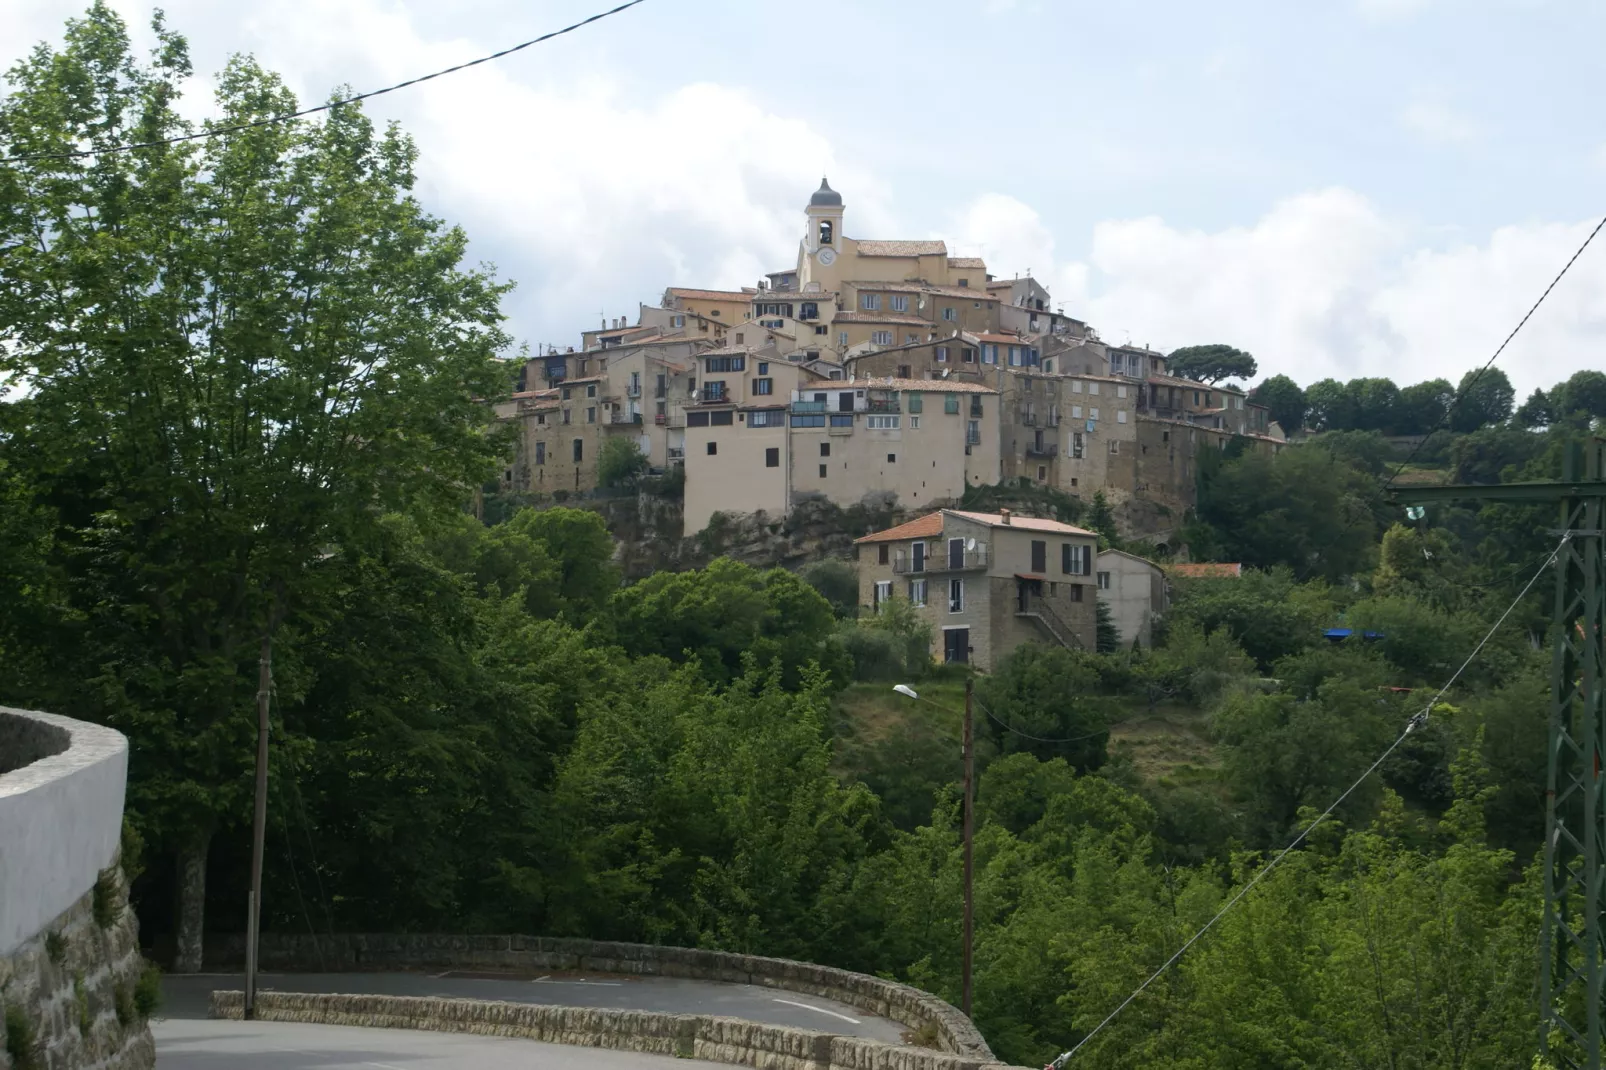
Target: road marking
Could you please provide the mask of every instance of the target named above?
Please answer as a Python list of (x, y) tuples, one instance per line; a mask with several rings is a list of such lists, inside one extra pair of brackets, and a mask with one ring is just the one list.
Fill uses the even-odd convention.
[(861, 1020), (827, 1009), (799, 1002), (774, 997), (774, 1002), (785, 1004), (833, 1016), (854, 1024), (862, 1024)]
[(624, 984), (617, 982), (596, 982), (581, 980), (550, 980), (547, 976), (536, 980), (531, 983), (544, 983), (564, 985), (574, 985), (620, 987)]
[(382, 1068), (380, 1070), (402, 1070), (402, 1068), (389, 1064), (371, 1061), (364, 1064), (370, 1066)]
[(540, 977), (533, 980), (536, 982), (540, 982), (548, 980), (550, 977), (550, 975), (543, 975)]
[(454, 971), (450, 970), (447, 970), (435, 975), (432, 975), (434, 979), (440, 979), (446, 977)]

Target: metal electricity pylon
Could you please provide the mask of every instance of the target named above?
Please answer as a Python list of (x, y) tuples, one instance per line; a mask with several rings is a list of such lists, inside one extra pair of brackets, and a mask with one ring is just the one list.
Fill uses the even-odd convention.
[(1552, 633), (1552, 667), (1544, 853), (1544, 915), (1539, 941), (1540, 1053), (1563, 1070), (1606, 1070), (1606, 822), (1606, 780), (1601, 773), (1606, 751), (1606, 687), (1602, 680), (1606, 655), (1606, 469), (1606, 440), (1596, 438), (1572, 446), (1564, 458), (1562, 482), (1393, 489), (1393, 497), (1402, 502), (1465, 500), (1554, 503), (1559, 506)]

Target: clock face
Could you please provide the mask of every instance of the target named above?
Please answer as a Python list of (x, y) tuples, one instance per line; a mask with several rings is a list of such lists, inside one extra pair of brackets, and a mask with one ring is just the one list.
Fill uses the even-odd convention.
[(817, 258), (820, 263), (825, 266), (829, 266), (834, 262), (836, 255), (833, 249), (825, 248), (819, 251)]

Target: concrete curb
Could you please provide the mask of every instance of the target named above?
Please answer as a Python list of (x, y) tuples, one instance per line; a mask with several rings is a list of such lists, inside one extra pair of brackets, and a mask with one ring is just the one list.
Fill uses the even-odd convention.
[[(725, 1017), (423, 997), (261, 992), (257, 996), (257, 1020), (468, 1033), (707, 1060), (770, 1070), (1017, 1070), (996, 1063), (835, 1034), (761, 1024)], [(210, 1017), (237, 1020), (243, 1018), (243, 992), (214, 990), (210, 999)]]
[[(264, 934), (260, 941), (262, 969), (311, 972), (472, 969), (522, 971), (584, 971), (672, 977), (759, 985), (832, 999), (907, 1026), (913, 1033), (927, 1035), (940, 1051), (982, 1064), (995, 1064), (997, 1059), (968, 1016), (938, 997), (911, 986), (852, 971), (789, 960), (708, 950), (591, 940), (518, 935), (362, 934), (310, 935)], [(238, 937), (225, 937), (208, 942), (233, 964), (243, 960), (243, 946)]]

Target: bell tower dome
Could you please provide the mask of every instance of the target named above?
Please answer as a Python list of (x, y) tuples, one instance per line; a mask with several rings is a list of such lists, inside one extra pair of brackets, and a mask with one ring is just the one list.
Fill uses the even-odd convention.
[(841, 195), (830, 187), (823, 176), (820, 188), (812, 194), (806, 212), (808, 219), (808, 232), (805, 239), (805, 247), (809, 255), (814, 255), (823, 249), (829, 248), (835, 251), (840, 247), (844, 207)]

